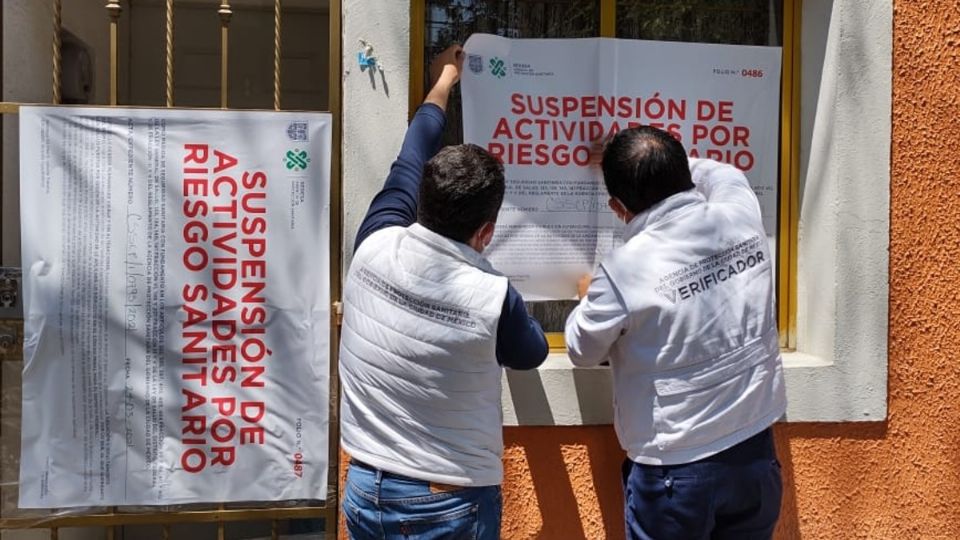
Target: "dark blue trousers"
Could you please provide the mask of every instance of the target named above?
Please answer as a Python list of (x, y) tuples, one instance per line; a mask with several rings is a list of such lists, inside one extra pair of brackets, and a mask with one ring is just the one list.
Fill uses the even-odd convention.
[(625, 500), (625, 515), (627, 538), (643, 540), (767, 540), (771, 537), (779, 515), (782, 492), (780, 465), (776, 457), (772, 432), (769, 428), (759, 434), (716, 455), (688, 464), (664, 466), (642, 465), (626, 459), (622, 469)]

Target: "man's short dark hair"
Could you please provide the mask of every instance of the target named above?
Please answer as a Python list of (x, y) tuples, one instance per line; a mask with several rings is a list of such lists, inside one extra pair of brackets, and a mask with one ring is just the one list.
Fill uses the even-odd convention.
[(694, 188), (691, 178), (687, 156), (682, 144), (666, 131), (647, 126), (621, 130), (607, 145), (603, 153), (602, 166), (604, 180), (608, 193), (621, 201), (629, 211), (635, 214), (641, 213), (661, 201), (677, 193)]
[(420, 187), (418, 209), (418, 223), (439, 234), (465, 244), (485, 222), (495, 222), (504, 197), (505, 184), (503, 165), (487, 151), (473, 143), (446, 147), (425, 164), (423, 180)]

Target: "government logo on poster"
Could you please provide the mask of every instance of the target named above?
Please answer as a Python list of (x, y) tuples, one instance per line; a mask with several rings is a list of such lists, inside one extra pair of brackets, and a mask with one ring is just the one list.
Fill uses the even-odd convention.
[(481, 55), (470, 54), (468, 57), (468, 66), (471, 71), (476, 74), (482, 73), (483, 69), (483, 59)]
[(296, 149), (287, 151), (284, 160), (284, 164), (288, 170), (296, 172), (306, 170), (311, 160), (305, 150)]
[(302, 142), (308, 142), (308, 126), (307, 122), (300, 121), (290, 122), (287, 128), (287, 136), (291, 141)]
[(504, 60), (497, 57), (493, 57), (490, 61), (490, 70), (493, 75), (499, 79), (504, 78), (507, 74)]

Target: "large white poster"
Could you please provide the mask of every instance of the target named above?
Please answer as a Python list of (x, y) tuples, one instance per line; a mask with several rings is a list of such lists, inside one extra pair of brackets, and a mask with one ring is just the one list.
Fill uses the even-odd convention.
[(768, 236), (772, 242), (777, 230), (780, 49), (776, 47), (737, 46), (608, 39), (512, 39), (480, 34), (471, 37), (465, 47), (467, 58), (462, 84), (465, 141), (483, 146), (504, 162), (508, 189), (488, 255), (495, 267), (504, 272), (529, 299), (558, 299), (574, 297), (577, 278), (588, 271), (620, 240), (620, 225), (609, 208), (599, 166), (591, 163), (591, 149), (620, 129), (647, 124), (667, 130), (681, 140), (690, 155), (731, 163), (746, 172), (760, 200)]
[(27, 107), (20, 114), (21, 194), (25, 327), (20, 507), (140, 505), (326, 498), (328, 458), (329, 266), (329, 189), (331, 117), (315, 113)]

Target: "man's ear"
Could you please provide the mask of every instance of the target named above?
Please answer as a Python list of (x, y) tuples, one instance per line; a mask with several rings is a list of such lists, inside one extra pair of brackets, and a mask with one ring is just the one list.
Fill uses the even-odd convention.
[(625, 222), (629, 222), (632, 219), (633, 215), (618, 198), (611, 196), (608, 201), (608, 205), (618, 218)]
[(485, 222), (474, 234), (470, 240), (469, 245), (479, 252), (483, 252), (486, 247), (491, 243), (495, 230), (495, 222)]
[(479, 232), (481, 243), (484, 249), (491, 243), (494, 235), (495, 229), (495, 222), (487, 222), (480, 228)]

